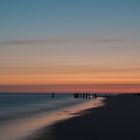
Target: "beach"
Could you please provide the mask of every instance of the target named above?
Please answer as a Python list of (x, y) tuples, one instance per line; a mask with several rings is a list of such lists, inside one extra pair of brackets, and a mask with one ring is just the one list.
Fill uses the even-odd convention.
[(79, 115), (73, 117), (56, 123), (50, 127), (50, 132), (46, 131), (47, 127), (40, 130), (43, 131), (33, 140), (126, 140), (139, 140), (140, 138), (140, 108), (139, 110), (140, 102), (140, 97), (135, 95), (118, 95), (116, 96), (112, 96), (105, 99), (104, 100), (104, 106), (102, 106), (95, 108), (91, 108), (80, 112)]

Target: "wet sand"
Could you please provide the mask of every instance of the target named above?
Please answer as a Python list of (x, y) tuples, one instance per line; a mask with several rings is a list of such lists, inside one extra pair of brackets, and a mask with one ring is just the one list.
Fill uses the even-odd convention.
[(34, 140), (140, 140), (140, 96), (130, 95), (117, 95), (119, 96), (109, 97), (104, 100), (105, 104), (104, 106), (99, 107), (95, 109), (96, 108), (89, 109), (81, 112), (80, 115), (74, 117), (57, 123), (52, 126), (49, 132), (46, 131), (46, 128), (42, 128), (42, 133)]
[[(60, 111), (55, 112), (50, 115), (50, 116), (46, 118), (46, 117), (38, 119), (37, 120), (37, 121), (34, 120), (31, 126), (29, 124), (27, 128), (26, 126), (26, 129), (30, 129), (29, 128), (34, 126), (34, 128), (39, 128), (37, 127), (38, 125), (43, 126), (45, 126), (45, 129), (41, 127), (40, 128), (41, 129), (36, 129), (36, 131), (30, 135), (24, 138), (23, 140), (32, 140), (36, 139), (41, 136), (45, 132), (46, 136), (47, 134), (47, 139), (49, 139), (50, 135), (49, 136), (48, 131), (49, 133), (52, 127), (50, 127), (58, 122), (63, 121), (69, 119), (73, 117), (79, 116), (83, 110), (85, 110), (98, 107), (101, 106), (103, 106), (102, 100), (103, 102), (104, 98), (102, 96), (101, 98), (93, 99), (87, 99), (87, 101), (82, 103), (78, 105), (73, 106), (65, 108)], [(87, 113), (86, 111), (83, 113)], [(75, 101), (77, 100), (76, 98)]]

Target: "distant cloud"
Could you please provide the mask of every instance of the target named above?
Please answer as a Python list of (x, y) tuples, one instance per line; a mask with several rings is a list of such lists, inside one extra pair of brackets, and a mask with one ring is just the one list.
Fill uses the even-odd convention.
[(9, 40), (11, 41), (4, 41), (0, 42), (0, 45), (12, 45), (21, 44), (25, 45), (28, 44), (26, 45), (31, 44), (38, 44), (47, 43), (47, 41), (41, 40), (11, 40), (13, 41)]
[(21, 44), (25, 45), (28, 44), (26, 45), (31, 44), (52, 44), (59, 43), (76, 42), (74, 43), (79, 42), (83, 42), (98, 43), (106, 43), (125, 42), (130, 41), (126, 39), (112, 38), (114, 39), (57, 39), (41, 40), (18, 40), (2, 41), (1, 40), (0, 45), (12, 45)]

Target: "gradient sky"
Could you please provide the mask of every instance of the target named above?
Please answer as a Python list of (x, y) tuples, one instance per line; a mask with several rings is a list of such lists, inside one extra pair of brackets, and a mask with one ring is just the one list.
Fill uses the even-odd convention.
[[(140, 92), (140, 16), (140, 0), (1, 0), (0, 3), (0, 92), (20, 91), (24, 91), (63, 92), (82, 91), (86, 91), (109, 92)], [(34, 85), (39, 86), (36, 89)]]

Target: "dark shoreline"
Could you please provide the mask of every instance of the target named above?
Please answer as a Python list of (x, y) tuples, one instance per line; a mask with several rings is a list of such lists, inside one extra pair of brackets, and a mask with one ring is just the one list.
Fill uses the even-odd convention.
[(87, 140), (136, 140), (140, 140), (140, 97), (139, 97), (135, 95), (116, 95), (118, 96), (109, 97), (105, 99), (105, 106), (96, 108), (97, 109), (92, 109), (86, 110), (86, 114), (85, 115), (85, 111), (80, 113), (80, 115), (67, 120), (63, 121), (57, 123), (52, 126), (49, 132), (45, 131), (46, 128), (43, 128), (41, 134), (36, 138), (33, 140)]

